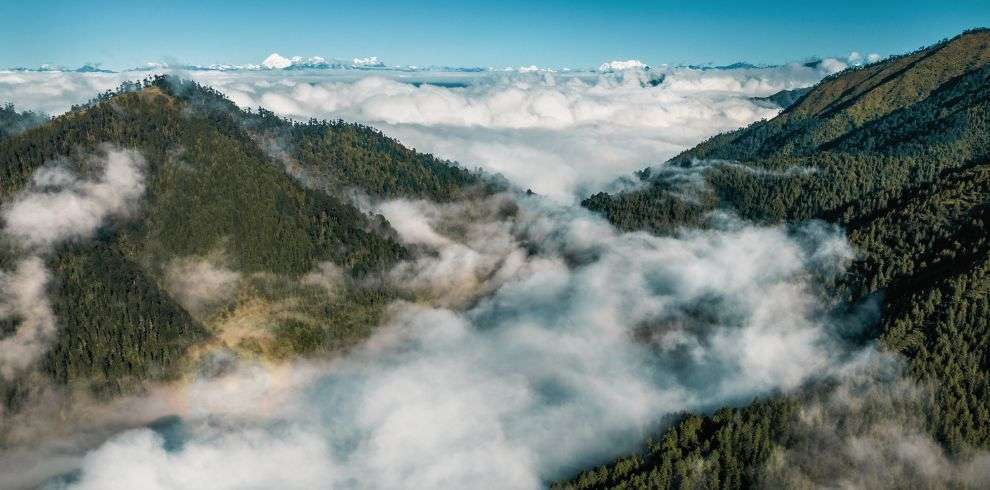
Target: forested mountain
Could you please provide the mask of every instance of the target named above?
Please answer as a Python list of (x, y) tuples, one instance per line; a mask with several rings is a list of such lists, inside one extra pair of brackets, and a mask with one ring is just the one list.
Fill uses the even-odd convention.
[[(854, 304), (870, 297), (883, 297), (881, 321), (867, 334), (883, 348), (906, 356), (909, 372), (929, 394), (925, 428), (950, 454), (990, 446), (990, 247), (987, 240), (990, 212), (990, 31), (981, 28), (910, 54), (842, 72), (824, 80), (774, 119), (714, 137), (669, 161), (664, 167), (640, 173), (648, 184), (641, 189), (617, 195), (596, 194), (582, 204), (601, 213), (619, 227), (668, 233), (681, 226), (705, 226), (711, 209), (730, 208), (746, 218), (771, 223), (818, 218), (842, 225), (859, 256), (835, 293)], [(691, 416), (655, 437), (644, 452), (579, 475), (562, 487), (583, 488), (746, 487), (766, 482), (765, 467), (774, 449), (793, 443), (795, 397), (769, 399), (741, 409), (724, 409), (709, 417)], [(692, 173), (703, 177), (705, 186), (685, 191), (667, 178), (673, 173)]]
[[(56, 337), (40, 362), (40, 371), (57, 385), (79, 386), (110, 396), (146, 380), (178, 377), (193, 347), (206, 342), (259, 355), (278, 357), (344, 348), (366, 335), (395, 293), (382, 284), (357, 279), (386, 268), (407, 254), (386, 219), (359, 211), (344, 194), (356, 191), (379, 197), (420, 197), (442, 200), (489, 188), (478, 174), (406, 148), (371, 128), (339, 122), (294, 123), (265, 112), (243, 111), (212, 89), (165, 76), (127, 84), (44, 124), (26, 129), (37, 117), (5, 108), (1, 116), (21, 125), (0, 141), (0, 205), (12, 204), (30, 185), (38, 170), (57, 166), (83, 176), (96, 172), (94, 162), (113, 148), (135, 150), (143, 159), (143, 192), (126, 217), (108, 217), (92, 238), (63, 241), (44, 254), (51, 306), (58, 323)], [(175, 269), (195, 271), (231, 291), (205, 307), (198, 298), (182, 298), (169, 289)], [(4, 404), (15, 409), (38, 384), (26, 375), (1, 385)], [(0, 244), (0, 270), (11, 271), (26, 252), (10, 239)], [(318, 282), (299, 279), (328, 269), (340, 272), (340, 288), (330, 295)], [(258, 335), (230, 334), (224, 325), (254, 321)], [(17, 316), (0, 322), (6, 334), (16, 328)]]

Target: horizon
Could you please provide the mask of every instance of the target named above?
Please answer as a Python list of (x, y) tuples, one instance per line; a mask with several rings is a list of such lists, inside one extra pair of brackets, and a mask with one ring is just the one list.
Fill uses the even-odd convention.
[[(839, 2), (825, 11), (778, 1), (744, 5), (720, 1), (701, 6), (670, 2), (621, 2), (604, 6), (589, 2), (504, 5), (504, 10), (435, 1), (423, 6), (395, 0), (369, 9), (332, 2), (299, 0), (273, 8), (260, 2), (245, 2), (235, 12), (222, 2), (174, 2), (165, 7), (112, 0), (82, 4), (61, 1), (0, 5), (0, 17), (8, 20), (0, 42), (13, 47), (0, 55), (0, 69), (92, 66), (118, 71), (143, 67), (150, 63), (197, 66), (261, 64), (269, 55), (348, 60), (375, 57), (387, 66), (528, 67), (588, 69), (613, 60), (638, 60), (649, 65), (726, 65), (738, 62), (767, 65), (861, 53), (885, 57), (906, 52), (990, 23), (990, 4), (970, 0), (943, 5), (927, 2)], [(814, 28), (816, 36), (806, 36)]]
[(7, 3), (0, 61), (0, 488), (115, 489), (505, 488), (527, 490), (622, 488), (990, 488), (990, 242), (990, 55), (989, 2), (806, 5), (769, 2), (510, 3), (479, 6), (442, 1), (364, 6), (297, 0), (284, 4), (41, 0), (37, 5)]

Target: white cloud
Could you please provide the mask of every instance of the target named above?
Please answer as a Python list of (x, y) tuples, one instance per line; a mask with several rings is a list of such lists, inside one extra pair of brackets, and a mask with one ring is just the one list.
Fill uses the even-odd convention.
[[(639, 233), (619, 233), (600, 218), (567, 204), (633, 170), (657, 163), (709, 136), (777, 113), (753, 103), (749, 97), (812, 84), (831, 68), (790, 65), (771, 69), (628, 71), (604, 75), (500, 74), (436, 76), (425, 81), (453, 81), (467, 86), (412, 85), (392, 75), (196, 72), (188, 75), (225, 93), (240, 106), (261, 106), (295, 117), (340, 117), (372, 124), (411, 146), (493, 171), (552, 198), (498, 196), (484, 201), (438, 205), (417, 201), (378, 202), (373, 209), (386, 215), (415, 256), (386, 273), (385, 280), (418, 300), (391, 306), (387, 321), (366, 344), (326, 365), (291, 364), (267, 371), (251, 365), (216, 379), (203, 379), (151, 393), (140, 411), (131, 407), (125, 414), (179, 414), (183, 421), (166, 431), (127, 430), (106, 441), (88, 441), (86, 457), (55, 444), (80, 470), (78, 488), (112, 488), (140, 481), (166, 488), (194, 487), (239, 488), (249, 481), (290, 487), (413, 488), (493, 486), (537, 489), (547, 480), (634, 448), (664, 415), (749, 401), (756, 394), (795, 387), (811, 377), (829, 373), (845, 354), (832, 340), (832, 319), (816, 296), (813, 276), (841, 269), (851, 254), (837, 231), (813, 225), (796, 234), (724, 220), (725, 228), (662, 238)], [(17, 237), (38, 245), (89, 234), (110, 213), (125, 212), (141, 185), (140, 177), (86, 181), (61, 170), (37, 176), (35, 186), (57, 188), (11, 203)], [(0, 73), (0, 95), (23, 94), (28, 102), (54, 107), (94, 90), (98, 83), (74, 76)], [(186, 279), (201, 278), (203, 289), (184, 301), (193, 307), (230, 293), (233, 275), (206, 263), (174, 263), (172, 290), (187, 290)], [(326, 266), (303, 280), (334, 290), (340, 271)], [(74, 204), (66, 222), (51, 214), (51, 205)], [(36, 97), (30, 87), (55, 86), (50, 98)], [(116, 84), (122, 75), (106, 75), (100, 83)], [(29, 226), (40, 215), (44, 226)]]
[(297, 117), (341, 117), (373, 124), (408, 145), (506, 176), (513, 183), (565, 202), (601, 188), (614, 179), (651, 164), (659, 163), (711, 135), (775, 115), (777, 111), (753, 103), (747, 97), (814, 82), (814, 70), (806, 69), (808, 74), (801, 83), (758, 78), (740, 81), (740, 73), (725, 75), (725, 80), (712, 86), (699, 85), (705, 74), (672, 72), (665, 83), (653, 88), (638, 74), (592, 79), (546, 75), (513, 76), (480, 79), (467, 88), (448, 88), (424, 85), (418, 87), (378, 76), (345, 83), (306, 83), (265, 87), (235, 86), (219, 79), (212, 82), (243, 106), (261, 105), (277, 112)]
[[(470, 168), (480, 167), (502, 174), (522, 189), (529, 188), (563, 202), (572, 202), (633, 171), (662, 162), (714, 134), (730, 130), (776, 114), (778, 110), (754, 103), (750, 98), (810, 85), (843, 66), (839, 61), (812, 68), (798, 64), (769, 68), (726, 70), (694, 70), (683, 68), (665, 68), (651, 71), (629, 70), (605, 74), (582, 72), (554, 73), (544, 72), (420, 73), (348, 71), (292, 72), (277, 70), (228, 72), (196, 71), (181, 74), (216, 88), (242, 107), (262, 107), (296, 118), (340, 118), (374, 125), (407, 145), (457, 161)], [(23, 107), (57, 113), (127, 79), (144, 77), (144, 72), (117, 74), (0, 73), (0, 100), (9, 99)]]
[(186, 310), (195, 314), (201, 312), (207, 308), (232, 298), (241, 275), (237, 272), (225, 268), (209, 260), (191, 257), (174, 260), (170, 263), (165, 272), (165, 282), (167, 290)]
[(13, 238), (27, 253), (12, 272), (0, 272), (0, 319), (13, 319), (17, 326), (13, 334), (0, 339), (0, 375), (7, 379), (28, 367), (45, 351), (56, 332), (55, 318), (47, 297), (48, 272), (41, 256), (52, 246), (61, 241), (90, 236), (110, 215), (126, 215), (144, 191), (143, 173), (144, 159), (135, 151), (108, 149), (104, 156), (93, 160), (93, 167), (100, 173), (95, 180), (82, 179), (62, 166), (43, 167), (34, 173), (30, 187), (16, 195), (0, 209), (4, 224), (3, 233)]
[(648, 66), (639, 60), (631, 59), (629, 60), (615, 60), (604, 63), (599, 66), (598, 71), (606, 73), (633, 69), (644, 69)]
[[(451, 307), (399, 302), (391, 307), (388, 321), (365, 345), (300, 379), (287, 391), (269, 380), (283, 378), (250, 369), (169, 392), (168, 398), (184, 420), (158, 437), (145, 429), (121, 433), (83, 458), (76, 488), (113, 488), (134, 481), (149, 481), (168, 489), (207, 483), (214, 488), (239, 488), (249, 481), (284, 481), (283, 486), (330, 486), (344, 488), (459, 488), (483, 485), (506, 488), (539, 488), (546, 480), (631, 449), (664, 415), (749, 400), (758, 393), (795, 387), (808, 378), (828, 373), (842, 358), (843, 350), (833, 343), (828, 316), (813, 291), (809, 266), (841, 269), (849, 255), (834, 243), (842, 237), (829, 229), (794, 237), (781, 228), (757, 228), (735, 223), (722, 230), (687, 232), (678, 237), (662, 238), (639, 233), (621, 234), (588, 212), (530, 197), (513, 202), (504, 196), (484, 201), (436, 206), (423, 202), (380, 203), (406, 243), (419, 248), (417, 261), (433, 261), (447, 270), (436, 276), (432, 267), (415, 265), (402, 281), (424, 278), (418, 285), (444, 298), (462, 278), (487, 277), (492, 286)], [(448, 277), (451, 285), (435, 283), (430, 277)]]
[(102, 173), (96, 180), (80, 179), (62, 167), (40, 168), (33, 176), (32, 189), (22, 193), (4, 205), (1, 212), (5, 225), (4, 232), (33, 247), (45, 247), (62, 240), (78, 237), (85, 237), (94, 232), (107, 216), (114, 214), (125, 214), (144, 191), (143, 169), (144, 161), (140, 154), (125, 150), (108, 150), (105, 157), (99, 162)]
[[(91, 469), (86, 478), (73, 488), (101, 490), (142, 488), (150, 490), (208, 488), (267, 488), (304, 489), (333, 487), (336, 468), (330, 466), (329, 448), (325, 440), (318, 435), (288, 428), (283, 431), (246, 430), (231, 432), (206, 426), (198, 428), (197, 439), (191, 441), (178, 453), (165, 450), (163, 438), (148, 428), (125, 433), (109, 442), (98, 451), (87, 456), (82, 462), (83, 467)], [(323, 464), (300, 464), (316, 460)], [(263, 453), (265, 458), (256, 458)]]
[(848, 68), (849, 64), (843, 61), (833, 58), (827, 58), (820, 61), (821, 68), (825, 73), (830, 75), (836, 73), (840, 72)]
[(42, 260), (38, 257), (30, 257), (19, 262), (13, 272), (0, 272), (0, 319), (15, 319), (17, 323), (15, 333), (0, 339), (0, 376), (7, 379), (28, 367), (46, 350), (50, 341), (54, 338), (56, 331), (55, 319), (46, 292), (49, 276)]

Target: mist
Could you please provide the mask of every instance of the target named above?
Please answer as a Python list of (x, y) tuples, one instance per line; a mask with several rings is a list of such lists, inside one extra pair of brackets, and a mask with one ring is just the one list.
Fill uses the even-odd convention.
[(126, 430), (81, 455), (72, 478), (48, 481), (53, 488), (126, 488), (138, 482), (149, 488), (276, 486), (283, 488), (414, 488), (478, 486), (540, 488), (547, 482), (635, 448), (646, 434), (658, 428), (666, 415), (749, 402), (754, 396), (795, 389), (807, 381), (829, 375), (853, 354), (838, 332), (846, 324), (826, 307), (816, 285), (820, 276), (840, 273), (852, 256), (841, 231), (816, 222), (793, 228), (753, 226), (725, 215), (716, 229), (659, 237), (641, 233), (620, 233), (594, 214), (541, 197), (506, 194), (480, 200), (441, 205), (422, 201), (374, 203), (417, 254), (382, 278), (416, 293), (417, 300), (392, 303), (386, 320), (362, 346), (339, 359), (268, 366), (243, 360), (233, 372), (164, 388), (140, 402), (160, 408), (156, 397), (169, 399), (170, 413), (179, 417), (164, 426)]
[(109, 215), (126, 216), (144, 191), (143, 169), (145, 160), (138, 152), (105, 147), (102, 155), (96, 155), (82, 165), (97, 173), (93, 178), (83, 178), (75, 173), (68, 162), (55, 162), (34, 172), (29, 186), (0, 207), (3, 227), (1, 238), (12, 241), (12, 246), (21, 251), (21, 257), (12, 271), (0, 271), (0, 320), (12, 320), (16, 326), (13, 334), (0, 339), (0, 375), (7, 379), (28, 368), (41, 356), (56, 333), (56, 319), (51, 309), (46, 292), (49, 276), (44, 259), (53, 246), (66, 240), (81, 239), (91, 236)]
[[(342, 119), (371, 125), (411, 147), (503, 176), (521, 189), (529, 189), (564, 203), (574, 203), (634, 171), (659, 164), (710, 136), (775, 116), (781, 109), (753, 99), (785, 90), (811, 86), (823, 77), (857, 63), (851, 58), (829, 58), (813, 67), (798, 63), (762, 68), (728, 69), (697, 69), (662, 66), (651, 68), (636, 64), (605, 72), (497, 71), (474, 73), (446, 72), (334, 71), (181, 71), (173, 73), (218, 89), (241, 108), (263, 107), (281, 115), (305, 121), (311, 118)], [(0, 72), (0, 101), (11, 100), (20, 108), (58, 114), (120, 83), (149, 76), (155, 72), (132, 71), (119, 73)]]
[[(465, 487), (536, 488), (638, 448), (644, 438), (681, 413), (749, 403), (754, 397), (793, 392), (811, 381), (836, 375), (861, 349), (843, 336), (873, 319), (868, 311), (848, 316), (833, 310), (823, 283), (841, 274), (855, 256), (840, 229), (817, 221), (789, 226), (759, 226), (718, 211), (707, 230), (680, 230), (670, 236), (621, 232), (575, 202), (637, 169), (656, 165), (709, 136), (776, 115), (779, 110), (751, 98), (809, 85), (840, 67), (826, 63), (741, 70), (631, 69), (583, 76), (543, 72), (461, 75), (459, 86), (416, 84), (382, 74), (335, 79), (314, 74), (197, 72), (191, 78), (219, 89), (241, 107), (263, 107), (296, 119), (340, 117), (374, 125), (407, 145), (504, 176), (519, 189), (531, 188), (537, 195), (514, 192), (441, 204), (420, 200), (360, 201), (364, 211), (384, 215), (412, 256), (378, 275), (366, 278), (401, 292), (369, 339), (345, 353), (326, 358), (275, 362), (203, 346), (198, 362), (223, 359), (227, 368), (197, 370), (179, 381), (147, 387), (147, 392), (106, 403), (94, 401), (18, 415), (14, 450), (0, 455), (0, 468), (24, 469), (0, 475), (0, 486), (63, 488), (408, 488)], [(144, 192), (141, 158), (132, 152), (113, 150), (88, 174), (55, 162), (36, 173), (31, 188), (3, 206), (4, 232), (28, 258), (0, 277), (7, 293), (0, 313), (20, 322), (14, 340), (31, 355), (17, 358), (17, 369), (27, 368), (44, 350), (58, 323), (46, 305), (44, 255), (60, 241), (87, 239), (111, 216), (127, 216)], [(219, 250), (216, 257), (183, 257), (166, 264), (162, 287), (196, 318), (209, 317), (213, 307), (231, 299), (245, 275), (226, 268)], [(13, 97), (20, 107), (56, 113), (65, 101), (140, 74), (0, 74), (0, 95), (33, 93), (32, 85), (51, 91), (47, 98)], [(323, 263), (298, 280), (335, 294), (347, 272)], [(686, 182), (685, 196), (700, 185), (699, 174), (715, 161), (691, 169), (657, 174)]]

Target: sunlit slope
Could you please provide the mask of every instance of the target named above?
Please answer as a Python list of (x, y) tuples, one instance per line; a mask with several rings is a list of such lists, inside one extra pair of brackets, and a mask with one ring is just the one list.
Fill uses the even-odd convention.
[[(834, 215), (862, 198), (878, 198), (907, 186), (934, 179), (942, 171), (977, 161), (988, 154), (990, 142), (986, 136), (990, 120), (990, 69), (987, 65), (990, 31), (978, 30), (913, 54), (836, 75), (822, 82), (798, 103), (774, 119), (713, 138), (664, 164), (673, 167), (692, 167), (701, 162), (712, 167), (703, 174), (713, 191), (690, 201), (673, 199), (667, 185), (656, 181), (642, 190), (618, 195), (596, 194), (583, 204), (602, 213), (621, 228), (666, 231), (681, 224), (702, 224), (705, 213), (720, 203), (730, 205), (748, 218), (773, 221)], [(833, 217), (843, 222), (856, 218), (850, 215)], [(855, 81), (861, 80), (869, 87), (859, 87)], [(743, 165), (724, 165), (730, 161)]]
[[(682, 191), (654, 173), (648, 187), (627, 194), (593, 196), (583, 204), (602, 213), (620, 227), (668, 233), (682, 225), (705, 225), (712, 210), (724, 206), (757, 221), (786, 222), (817, 217), (843, 225), (860, 256), (835, 292), (838, 298), (856, 302), (882, 300), (880, 323), (865, 333), (866, 341), (876, 338), (882, 348), (906, 355), (909, 373), (926, 391), (925, 428), (952, 454), (990, 445), (990, 247), (987, 236), (990, 210), (990, 31), (977, 29), (924, 50), (825, 79), (796, 104), (773, 120), (713, 138), (667, 163), (687, 169), (700, 164), (707, 189), (685, 200)], [(690, 417), (653, 439), (645, 451), (578, 476), (567, 485), (578, 488), (748, 487), (768, 482), (767, 468), (774, 449), (793, 445), (799, 395), (765, 401), (742, 409), (723, 410), (710, 417)]]
[(858, 130), (896, 111), (910, 108), (939, 91), (944, 91), (948, 83), (990, 64), (990, 30), (974, 30), (942, 43), (905, 55), (844, 72), (825, 79), (779, 116), (765, 123), (758, 123), (748, 128), (718, 136), (682, 154), (679, 158), (728, 158), (742, 160), (805, 154), (816, 151), (821, 146)]

